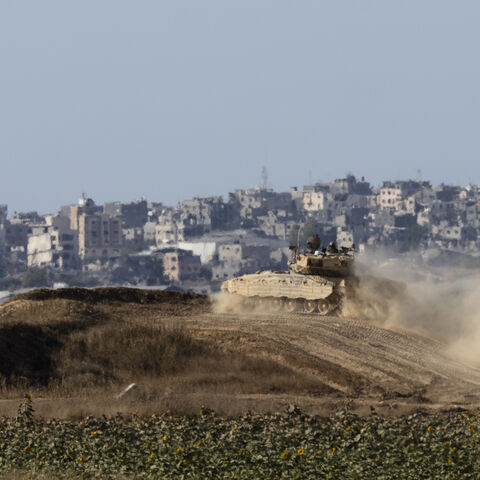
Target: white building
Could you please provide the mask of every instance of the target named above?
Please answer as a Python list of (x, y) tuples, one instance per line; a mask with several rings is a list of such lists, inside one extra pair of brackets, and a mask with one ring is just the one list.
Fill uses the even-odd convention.
[(384, 187), (380, 189), (378, 197), (378, 204), (381, 209), (387, 209), (392, 208), (398, 210), (400, 206), (402, 199), (402, 192), (400, 188), (396, 187)]
[(27, 263), (29, 267), (37, 267), (70, 268), (74, 263), (77, 258), (78, 240), (77, 232), (70, 229), (70, 220), (66, 216), (45, 216), (46, 224), (32, 229), (32, 233), (28, 235), (27, 252)]
[(410, 214), (414, 215), (416, 212), (416, 204), (415, 197), (416, 196), (412, 195), (400, 201), (397, 210), (405, 214)]
[(205, 264), (210, 262), (215, 254), (217, 249), (218, 243), (214, 241), (191, 242), (181, 241), (176, 245), (181, 249), (187, 251), (191, 251), (194, 255), (199, 256), (202, 264)]
[(313, 191), (306, 191), (303, 195), (303, 207), (305, 211), (316, 211), (324, 209), (325, 201), (325, 194), (321, 191), (317, 192)]
[(157, 247), (161, 247), (167, 245), (176, 244), (179, 239), (179, 232), (176, 223), (172, 221), (173, 222), (162, 224), (157, 224), (155, 227), (155, 242)]
[(145, 223), (143, 227), (143, 234), (144, 242), (149, 243), (156, 243), (156, 227), (157, 223), (152, 221), (150, 221)]
[(347, 247), (351, 247), (354, 243), (353, 233), (348, 231), (341, 228), (337, 228), (337, 235), (336, 239), (337, 241), (337, 246), (340, 247), (344, 246)]

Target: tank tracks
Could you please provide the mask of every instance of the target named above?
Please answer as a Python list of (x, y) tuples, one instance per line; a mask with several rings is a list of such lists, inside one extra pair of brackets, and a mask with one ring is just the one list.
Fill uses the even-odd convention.
[(336, 293), (333, 293), (325, 299), (310, 300), (299, 298), (277, 297), (261, 297), (257, 296), (245, 297), (239, 295), (231, 294), (235, 296), (236, 300), (244, 311), (257, 312), (274, 313), (283, 312), (291, 314), (315, 314), (323, 316), (335, 314), (340, 311), (342, 304), (342, 297)]

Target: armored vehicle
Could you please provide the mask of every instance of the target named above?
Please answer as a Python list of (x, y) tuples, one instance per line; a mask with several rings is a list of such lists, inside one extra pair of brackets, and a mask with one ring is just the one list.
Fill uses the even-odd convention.
[(266, 271), (248, 274), (225, 281), (221, 286), (221, 290), (237, 297), (245, 307), (260, 308), (270, 311), (279, 311), (311, 313), (325, 315), (340, 311), (346, 298), (357, 299), (360, 283), (367, 285), (370, 291), (378, 291), (385, 301), (395, 291), (399, 291), (399, 284), (383, 279), (376, 279), (372, 277), (362, 277), (361, 281), (354, 273), (353, 269), (354, 255), (354, 247), (342, 247), (338, 249), (333, 242), (324, 248), (320, 248), (320, 238), (316, 235), (308, 239), (306, 251), (300, 253), (298, 245), (291, 248), (293, 252), (292, 258), (289, 262), (289, 271)]

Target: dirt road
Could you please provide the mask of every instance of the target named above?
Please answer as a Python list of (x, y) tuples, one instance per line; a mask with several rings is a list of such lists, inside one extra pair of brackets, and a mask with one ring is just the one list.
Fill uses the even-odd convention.
[(229, 348), (234, 348), (251, 355), (259, 355), (274, 359), (279, 363), (316, 377), (332, 390), (331, 397), (339, 400), (347, 398), (362, 403), (389, 407), (416, 406), (420, 405), (430, 408), (448, 408), (460, 405), (468, 407), (480, 404), (480, 370), (465, 365), (447, 356), (444, 345), (436, 341), (404, 331), (386, 329), (363, 322), (335, 317), (322, 317), (309, 315), (265, 314), (260, 315), (232, 314), (202, 314), (184, 318), (185, 322), (201, 337), (206, 337)]

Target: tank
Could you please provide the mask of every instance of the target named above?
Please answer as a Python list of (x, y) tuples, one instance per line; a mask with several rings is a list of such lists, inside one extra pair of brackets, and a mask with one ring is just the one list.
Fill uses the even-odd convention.
[(312, 314), (327, 315), (341, 312), (346, 299), (359, 300), (360, 290), (372, 292), (385, 304), (402, 289), (401, 285), (388, 280), (371, 277), (357, 277), (354, 272), (354, 247), (342, 247), (338, 249), (333, 242), (324, 248), (320, 248), (320, 239), (315, 236), (308, 239), (306, 251), (300, 252), (298, 246), (291, 247), (292, 253), (288, 271), (265, 271), (249, 274), (226, 280), (221, 287), (222, 291), (237, 297), (245, 307), (253, 308), (260, 307), (273, 311), (299, 312)]

